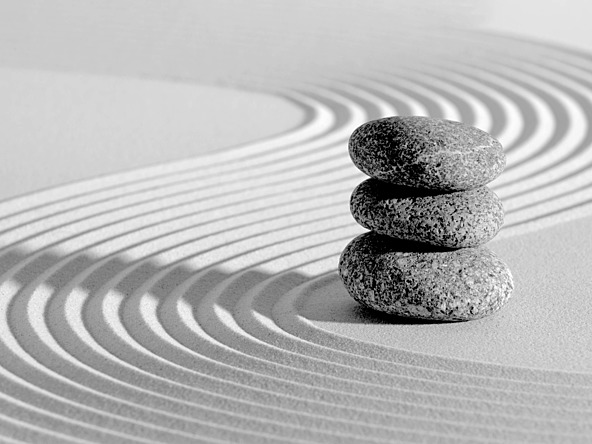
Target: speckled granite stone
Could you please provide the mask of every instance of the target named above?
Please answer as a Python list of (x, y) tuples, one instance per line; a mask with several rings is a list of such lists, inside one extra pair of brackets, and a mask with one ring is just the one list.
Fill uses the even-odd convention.
[(351, 213), (360, 225), (375, 232), (403, 239), (420, 241), (439, 246), (458, 248), (478, 246), (492, 239), (503, 225), (504, 211), (501, 201), (493, 191), (485, 186), (466, 191), (458, 191), (441, 194), (430, 190), (411, 188), (394, 185), (374, 179), (368, 179), (356, 187), (351, 197), (350, 204)]
[(353, 239), (342, 252), (339, 264), (339, 274), (347, 290), (356, 301), (375, 310), (406, 317), (445, 321), (463, 321), (481, 318), (499, 310), (509, 298), (513, 289), (513, 280), (509, 269), (495, 254), (485, 247), (458, 249), (439, 248), (412, 241), (399, 240), (372, 232), (368, 232)]
[(391, 183), (405, 186), (447, 191), (472, 189), (488, 183), (497, 177), (505, 167), (505, 157), (501, 144), (487, 133), (474, 127), (458, 122), (415, 116), (407, 117), (390, 117), (367, 122), (356, 129), (352, 134), (349, 141), (349, 151), (352, 161), (361, 171), (370, 176)]

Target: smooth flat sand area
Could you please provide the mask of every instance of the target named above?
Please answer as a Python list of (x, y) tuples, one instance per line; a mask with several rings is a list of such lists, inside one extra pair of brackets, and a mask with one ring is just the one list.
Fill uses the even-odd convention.
[(195, 156), (274, 135), (298, 126), (304, 116), (300, 109), (280, 96), (209, 85), (82, 74), (18, 69), (0, 69), (0, 123), (0, 200), (74, 181)]
[(381, 316), (360, 307), (346, 292), (336, 274), (327, 279), (304, 298), (300, 314), (322, 329), (353, 339), (441, 357), (509, 366), (573, 372), (592, 372), (592, 350), (589, 345), (592, 335), (592, 306), (590, 302), (592, 283), (589, 253), (592, 249), (592, 238), (589, 234), (592, 217), (586, 217), (537, 231), (494, 241), (488, 245), (508, 263), (513, 273), (516, 286), (513, 297), (503, 309), (495, 315), (479, 320), (461, 323), (427, 323)]

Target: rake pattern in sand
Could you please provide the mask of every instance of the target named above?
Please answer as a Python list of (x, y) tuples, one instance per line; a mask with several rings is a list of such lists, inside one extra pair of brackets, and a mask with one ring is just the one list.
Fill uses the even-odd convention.
[[(362, 231), (348, 213), (349, 192), (362, 178), (349, 161), (346, 142), (353, 128), (365, 121), (391, 115), (421, 115), (458, 120), (485, 129), (507, 148), (508, 170), (491, 185), (506, 204), (506, 223), (498, 238), (508, 239), (592, 214), (592, 56), (491, 36), (480, 36), (492, 49), (480, 59), (456, 60), (354, 76), (273, 92), (298, 104), (307, 116), (301, 126), (270, 139), (209, 155), (51, 189), (0, 204), (0, 292), (0, 434), (5, 442), (363, 442), (482, 442), (515, 440), (520, 442), (583, 441), (591, 435), (592, 377), (589, 373), (517, 367), (444, 357), (376, 344), (333, 332), (318, 323), (311, 308), (340, 291), (335, 271), (339, 254), (347, 241)], [(369, 323), (389, 323), (364, 311), (347, 314)]]

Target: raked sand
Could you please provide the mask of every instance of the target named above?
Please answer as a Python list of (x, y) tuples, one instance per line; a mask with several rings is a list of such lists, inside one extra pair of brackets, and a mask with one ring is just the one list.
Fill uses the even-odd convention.
[[(7, 442), (254, 442), (440, 442), (589, 442), (592, 435), (592, 365), (589, 291), (592, 208), (592, 58), (587, 54), (527, 41), (473, 32), (470, 36), (478, 51), (374, 71), (254, 90), (141, 81), (41, 71), (15, 76), (14, 88), (47, 94), (26, 97), (41, 126), (22, 137), (42, 142), (42, 134), (55, 134), (48, 142), (86, 140), (67, 124), (92, 131), (102, 122), (129, 123), (118, 132), (126, 144), (127, 168), (108, 162), (118, 153), (117, 138), (97, 131), (93, 146), (109, 141), (108, 159), (94, 159), (88, 179), (51, 188), (58, 176), (44, 176), (28, 182), (35, 192), (0, 202), (0, 440)], [(353, 129), (364, 121), (393, 114), (413, 114), (460, 120), (491, 132), (505, 145), (509, 167), (492, 185), (506, 206), (506, 225), (490, 245), (509, 265), (517, 283), (513, 299), (496, 315), (468, 323), (428, 323), (385, 317), (361, 308), (348, 297), (335, 272), (339, 254), (350, 239), (364, 230), (353, 221), (348, 208), (349, 193), (364, 177), (348, 159), (346, 142)], [(72, 181), (89, 172), (72, 159), (50, 157), (38, 157)], [(63, 120), (35, 109), (34, 104), (51, 105), (70, 84), (63, 96), (90, 115), (59, 109)], [(163, 109), (141, 109), (152, 101), (184, 109), (183, 119), (167, 119)], [(190, 158), (183, 149), (194, 141), (195, 121), (204, 139)], [(228, 103), (241, 103), (250, 115), (224, 114)], [(215, 102), (212, 112), (194, 103), (201, 96)], [(76, 99), (75, 89), (92, 91), (86, 100)], [(109, 103), (118, 103), (116, 120), (108, 115)], [(129, 128), (144, 129), (148, 135), (139, 140)], [(167, 154), (157, 148), (169, 143), (177, 148)], [(16, 144), (19, 132), (11, 127), (7, 133)], [(18, 70), (5, 70), (0, 73), (6, 79)]]

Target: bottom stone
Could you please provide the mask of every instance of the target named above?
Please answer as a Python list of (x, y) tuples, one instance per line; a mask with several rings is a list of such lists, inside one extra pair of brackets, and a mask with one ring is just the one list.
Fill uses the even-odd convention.
[(339, 264), (339, 274), (347, 290), (356, 301), (375, 310), (406, 317), (445, 321), (463, 321), (481, 318), (498, 310), (509, 298), (513, 289), (513, 280), (509, 267), (491, 251), (484, 247), (457, 249), (440, 248), (416, 242), (401, 240), (372, 232), (368, 232), (353, 239), (342, 252)]

